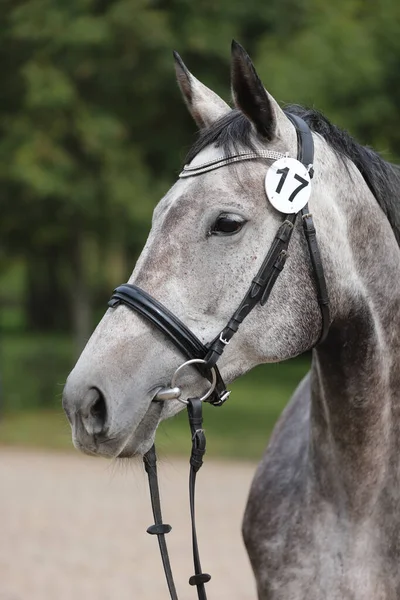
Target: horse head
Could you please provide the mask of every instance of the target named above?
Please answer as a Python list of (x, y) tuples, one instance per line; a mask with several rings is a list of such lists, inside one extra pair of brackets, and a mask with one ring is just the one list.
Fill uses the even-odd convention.
[[(265, 189), (265, 177), (272, 164), (263, 154), (297, 157), (297, 135), (293, 123), (263, 86), (248, 56), (238, 43), (233, 43), (231, 74), (234, 109), (194, 77), (175, 53), (177, 80), (187, 106), (200, 130), (199, 136), (186, 160), (194, 176), (180, 177), (155, 208), (149, 236), (128, 283), (138, 286), (167, 307), (205, 344), (217, 336), (241, 300), (260, 267), (282, 221), (282, 215), (269, 203)], [(158, 423), (182, 410), (183, 404), (177, 399), (162, 403), (152, 402), (158, 390), (168, 385), (174, 372), (182, 362), (182, 355), (166, 336), (139, 314), (120, 305), (107, 311), (83, 351), (65, 386), (63, 404), (71, 424), (75, 446), (85, 452), (114, 457), (145, 453), (152, 445)], [(265, 306), (258, 304), (248, 317), (218, 363), (223, 378), (229, 383), (259, 363), (279, 361), (293, 357), (313, 347), (320, 338), (322, 322), (310, 257), (300, 223), (295, 224), (285, 268), (276, 283)], [(339, 194), (338, 179), (348, 177), (348, 165), (340, 166), (334, 154), (319, 136), (313, 135), (315, 144), (314, 177), (309, 204), (319, 230), (321, 251), (329, 283), (336, 279), (345, 287), (348, 276), (338, 274), (341, 265), (335, 264), (335, 250), (340, 246), (342, 260), (350, 252), (346, 235), (339, 223), (342, 216), (338, 203)], [(205, 380), (195, 369), (186, 369), (179, 380), (181, 390), (190, 395), (204, 392)], [(248, 152), (253, 159), (223, 163), (227, 157)], [(220, 168), (204, 169), (203, 165), (222, 162)], [(333, 311), (337, 298), (333, 295)]]

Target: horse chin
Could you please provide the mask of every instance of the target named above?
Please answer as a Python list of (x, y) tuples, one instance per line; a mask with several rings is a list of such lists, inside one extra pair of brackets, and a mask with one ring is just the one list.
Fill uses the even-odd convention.
[(154, 436), (149, 439), (143, 442), (138, 446), (134, 445), (130, 446), (129, 444), (120, 452), (116, 458), (121, 459), (131, 459), (143, 456), (152, 446), (154, 442)]
[(127, 443), (119, 453), (116, 458), (121, 459), (133, 458), (138, 457), (142, 457), (152, 446), (154, 442), (155, 434), (156, 430), (154, 428), (153, 432), (149, 432), (149, 434), (141, 440), (138, 440), (136, 434), (134, 439), (129, 439)]

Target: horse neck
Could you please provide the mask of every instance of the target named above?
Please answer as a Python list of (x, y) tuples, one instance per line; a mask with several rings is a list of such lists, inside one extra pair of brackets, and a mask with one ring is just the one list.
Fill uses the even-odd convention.
[[(400, 424), (400, 343), (398, 334), (400, 327), (400, 250), (387, 220), (364, 185), (368, 200), (365, 210), (358, 210), (358, 217), (350, 216), (353, 225), (348, 228), (354, 265), (343, 264), (342, 270), (354, 269), (349, 279), (355, 284), (335, 294), (338, 298), (331, 327), (326, 341), (314, 350), (311, 374), (311, 397), (310, 458), (314, 480), (321, 494), (344, 509), (360, 516), (371, 510), (383, 489), (390, 484), (400, 491), (400, 458), (400, 437), (397, 431)], [(339, 286), (341, 274), (336, 272), (336, 281)]]

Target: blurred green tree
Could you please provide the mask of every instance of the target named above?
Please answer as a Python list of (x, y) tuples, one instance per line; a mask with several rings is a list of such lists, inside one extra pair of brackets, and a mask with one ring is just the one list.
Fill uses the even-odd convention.
[[(27, 263), (26, 310), (31, 328), (56, 330), (72, 324), (80, 347), (91, 329), (90, 301), (109, 285), (108, 276), (126, 256), (132, 263), (146, 236), (152, 208), (178, 172), (179, 163), (195, 129), (180, 100), (174, 81), (171, 50), (176, 47), (195, 75), (226, 98), (229, 90), (229, 44), (233, 36), (248, 48), (269, 91), (280, 101), (305, 103), (322, 109), (333, 121), (351, 130), (362, 140), (388, 152), (390, 156), (400, 156), (400, 129), (395, 127), (400, 95), (398, 72), (400, 64), (399, 5), (395, 0), (338, 0), (334, 4), (319, 0), (232, 1), (148, 0), (4, 0), (0, 17), (0, 200), (0, 237), (3, 257), (22, 256)], [(107, 269), (106, 255), (112, 251), (116, 261)]]
[(332, 122), (349, 130), (362, 142), (373, 146), (388, 158), (397, 159), (400, 155), (400, 129), (396, 126), (400, 101), (400, 81), (398, 75), (400, 68), (400, 4), (393, 0), (362, 1), (358, 0), (338, 0), (334, 3), (328, 3), (323, 0), (313, 0), (307, 4), (307, 17), (303, 19), (304, 25), (289, 36), (266, 36), (259, 40), (256, 50), (258, 67), (271, 91), (282, 101), (290, 103), (295, 102), (315, 107), (325, 113)]

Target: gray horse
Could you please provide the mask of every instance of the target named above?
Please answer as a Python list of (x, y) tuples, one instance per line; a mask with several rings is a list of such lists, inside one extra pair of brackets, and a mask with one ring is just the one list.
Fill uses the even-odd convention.
[[(387, 600), (400, 598), (400, 402), (400, 359), (398, 335), (400, 316), (400, 208), (396, 198), (400, 190), (400, 179), (397, 169), (329, 123), (320, 113), (292, 106), (289, 111), (303, 118), (312, 130), (315, 145), (314, 176), (309, 204), (315, 220), (330, 299), (331, 321), (327, 339), (320, 345), (321, 318), (308, 251), (300, 226), (293, 233), (287, 262), (265, 307), (258, 305), (245, 321), (219, 363), (223, 377), (230, 382), (258, 364), (289, 359), (313, 348), (312, 368), (295, 393), (277, 425), (252, 485), (243, 525), (244, 538), (257, 581), (260, 600)], [(151, 232), (130, 280), (167, 305), (204, 343), (213, 339), (239, 304), (260, 265), (283, 218), (268, 202), (263, 184), (270, 163), (263, 158), (237, 163), (177, 182), (155, 208)], [(122, 306), (107, 311), (68, 378), (62, 403), (72, 425), (74, 445), (85, 452), (110, 457), (128, 457), (144, 453), (152, 446), (158, 422), (177, 413), (184, 406), (177, 401), (152, 403), (156, 390), (168, 384), (182, 358), (174, 346), (142, 317)], [(192, 76), (176, 56), (177, 79), (186, 103), (201, 132), (187, 160), (193, 166), (237, 152), (272, 150), (297, 157), (296, 129), (261, 83), (247, 54), (234, 42), (232, 56), (232, 86), (234, 109)], [(205, 383), (194, 369), (187, 369), (179, 384), (191, 395)]]

